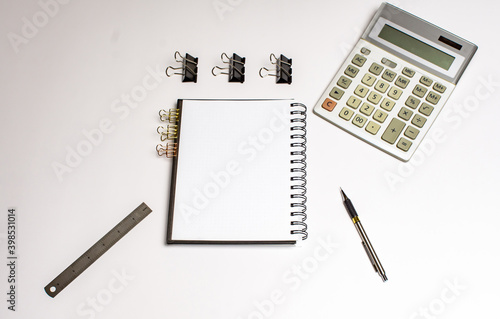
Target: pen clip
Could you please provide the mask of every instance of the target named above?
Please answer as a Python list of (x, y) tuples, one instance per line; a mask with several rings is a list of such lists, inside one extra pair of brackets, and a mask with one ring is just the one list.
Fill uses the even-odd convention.
[(378, 272), (375, 261), (374, 261), (373, 257), (370, 252), (365, 242), (363, 241), (362, 240), (362, 244), (373, 267), (375, 271), (375, 272), (379, 273)]

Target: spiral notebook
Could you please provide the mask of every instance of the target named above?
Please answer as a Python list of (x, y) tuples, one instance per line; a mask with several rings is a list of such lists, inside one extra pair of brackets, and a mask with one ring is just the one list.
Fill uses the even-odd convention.
[(307, 238), (306, 211), (306, 155), (306, 106), (291, 100), (191, 100), (178, 100), (177, 109), (171, 109), (165, 119), (168, 123), (166, 136), (168, 143), (165, 147), (173, 157), (168, 218), (167, 243), (172, 244), (294, 244)]

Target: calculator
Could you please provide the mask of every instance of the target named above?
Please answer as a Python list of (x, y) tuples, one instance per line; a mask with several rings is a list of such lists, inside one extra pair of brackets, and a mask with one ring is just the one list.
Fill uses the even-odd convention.
[(476, 45), (396, 7), (387, 3), (383, 3), (357, 43), (314, 107), (313, 112), (324, 119), (372, 145), (403, 161), (410, 160), (451, 94), (477, 49)]

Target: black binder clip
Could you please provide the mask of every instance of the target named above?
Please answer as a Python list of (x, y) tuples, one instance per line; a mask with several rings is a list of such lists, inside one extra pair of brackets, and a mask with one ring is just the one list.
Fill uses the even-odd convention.
[[(221, 59), (223, 63), (229, 64), (229, 67), (225, 68), (220, 67), (216, 66), (212, 69), (212, 73), (215, 77), (220, 74), (228, 74), (228, 82), (238, 82), (243, 83), (245, 79), (245, 66), (244, 68), (245, 61), (245, 57), (241, 57), (234, 53), (230, 59), (225, 52), (221, 54)], [(215, 69), (219, 69), (219, 73), (216, 73)], [(222, 70), (228, 70), (228, 72), (222, 72)]]
[[(279, 59), (272, 53), (270, 57), (271, 64), (276, 65), (276, 69), (269, 70), (265, 67), (263, 67), (259, 70), (259, 74), (261, 78), (268, 76), (276, 76), (276, 83), (284, 83), (291, 84), (292, 80), (292, 59), (288, 59), (288, 58), (281, 54)], [(272, 70), (277, 72), (274, 74), (270, 73)], [(267, 72), (266, 74), (263, 74), (263, 70)]]
[[(171, 66), (168, 66), (165, 71), (167, 76), (169, 77), (173, 75), (182, 75), (182, 82), (192, 82), (197, 83), (198, 63), (198, 59), (186, 53), (186, 57), (182, 57), (178, 50), (174, 55), (176, 62), (182, 63), (182, 66), (175, 68)], [(169, 74), (169, 69), (174, 70), (173, 73)], [(182, 72), (175, 72), (175, 70), (182, 70)]]

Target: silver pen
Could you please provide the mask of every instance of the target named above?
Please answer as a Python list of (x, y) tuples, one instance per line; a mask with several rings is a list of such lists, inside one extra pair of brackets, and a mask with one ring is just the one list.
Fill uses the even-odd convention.
[(361, 238), (363, 246), (374, 269), (380, 276), (384, 282), (388, 280), (384, 270), (370, 241), (362, 225), (355, 209), (350, 200), (346, 195), (340, 187), (343, 203), (358, 233)]

